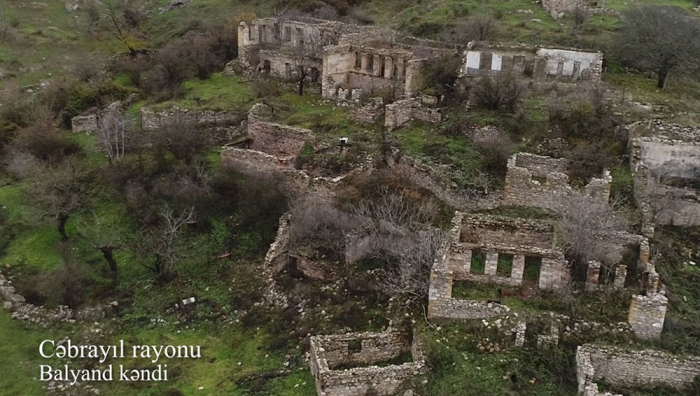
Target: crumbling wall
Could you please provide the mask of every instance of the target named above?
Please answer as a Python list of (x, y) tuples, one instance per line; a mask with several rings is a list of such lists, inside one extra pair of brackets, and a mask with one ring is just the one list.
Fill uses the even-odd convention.
[(251, 149), (275, 155), (282, 158), (289, 157), (296, 157), (307, 142), (311, 140), (313, 136), (312, 132), (307, 129), (294, 127), (280, 124), (268, 121), (266, 116), (270, 111), (270, 107), (262, 103), (258, 103), (249, 111), (247, 124), (248, 134), (252, 140)]
[(613, 386), (626, 387), (636, 387), (661, 385), (679, 388), (693, 382), (694, 378), (700, 374), (700, 357), (690, 356), (677, 356), (664, 352), (653, 350), (630, 351), (613, 347), (596, 346), (591, 344), (587, 344), (578, 347), (576, 357), (579, 394), (585, 395), (586, 388), (591, 386), (595, 381), (602, 380)]
[[(568, 163), (566, 159), (556, 159), (528, 153), (517, 153), (510, 157), (508, 161), (505, 187), (503, 199), (503, 204), (507, 206), (531, 206), (555, 210), (560, 207), (562, 198), (577, 192), (569, 185), (569, 179), (565, 172), (568, 168)], [(605, 170), (600, 178), (593, 178), (581, 191), (596, 200), (607, 203), (609, 199), (612, 185), (612, 177), (609, 171)]]
[[(700, 226), (700, 191), (689, 187), (678, 187), (671, 184), (680, 181), (699, 183), (700, 177), (700, 134), (699, 130), (666, 125), (656, 122), (653, 126), (655, 132), (667, 134), (669, 136), (635, 137), (631, 139), (630, 165), (633, 174), (635, 198), (642, 213), (644, 233), (649, 236), (653, 234), (654, 224), (681, 226)], [(630, 133), (634, 135), (637, 125), (630, 126)], [(681, 141), (675, 138), (687, 139)]]
[(390, 130), (397, 128), (410, 121), (417, 120), (432, 123), (439, 123), (441, 120), (441, 115), (438, 109), (424, 106), (419, 98), (409, 98), (411, 99), (400, 100), (386, 106), (385, 111), (385, 126)]
[[(314, 336), (310, 338), (310, 367), (316, 383), (317, 395), (322, 396), (390, 395), (398, 391), (405, 383), (414, 377), (428, 372), (418, 338), (414, 333), (412, 342), (408, 341), (406, 335), (391, 330), (383, 333), (351, 333), (340, 335)], [(412, 354), (413, 362), (381, 367), (375, 365), (409, 352)], [(358, 367), (335, 369), (355, 365), (371, 365), (368, 367)]]
[(370, 124), (373, 124), (382, 118), (385, 112), (385, 107), (383, 103), (383, 99), (380, 96), (375, 98), (371, 98), (365, 103), (348, 111), (348, 118), (355, 122)]
[(603, 57), (601, 52), (586, 52), (574, 49), (565, 49), (534, 47), (521, 44), (470, 43), (463, 56), (463, 64), (461, 72), (463, 76), (491, 76), (503, 72), (510, 73), (520, 77), (531, 78), (539, 82), (558, 81), (564, 82), (593, 81), (599, 81), (602, 73), (602, 65)]
[(88, 115), (78, 116), (71, 118), (72, 130), (74, 132), (92, 132), (97, 131), (98, 127), (97, 114), (90, 114)]
[(628, 318), (628, 322), (636, 336), (643, 339), (659, 339), (663, 329), (668, 302), (668, 300), (662, 293), (656, 293), (649, 296), (641, 295), (632, 296)]
[(102, 307), (86, 307), (75, 311), (66, 306), (61, 306), (51, 309), (27, 303), (24, 297), (18, 294), (10, 281), (0, 272), (0, 298), (4, 300), (3, 307), (12, 312), (12, 318), (38, 324), (46, 327), (58, 322), (64, 322), (73, 323), (76, 321), (91, 321), (98, 320), (104, 316), (104, 312)]
[(241, 122), (245, 119), (244, 113), (232, 111), (192, 110), (175, 106), (159, 111), (155, 111), (147, 107), (142, 107), (140, 111), (141, 117), (141, 124), (143, 131), (150, 132), (169, 125), (184, 123), (190, 123), (198, 126), (211, 136), (214, 142), (222, 143), (226, 143), (242, 135), (243, 132), (240, 127)]

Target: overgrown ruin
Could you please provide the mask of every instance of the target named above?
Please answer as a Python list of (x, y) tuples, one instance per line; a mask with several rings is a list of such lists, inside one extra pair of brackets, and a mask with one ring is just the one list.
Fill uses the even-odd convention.
[[(406, 383), (416, 376), (426, 373), (427, 367), (422, 349), (417, 335), (406, 335), (393, 329), (382, 333), (355, 333), (313, 336), (310, 340), (310, 353), (309, 364), (316, 383), (317, 395), (325, 396), (393, 395), (404, 387)], [(377, 364), (393, 361), (397, 363), (380, 366)]]
[(571, 186), (567, 172), (569, 168), (569, 161), (563, 158), (558, 159), (527, 153), (518, 153), (511, 156), (508, 161), (503, 200), (503, 204), (507, 206), (529, 206), (555, 210), (562, 206), (562, 199), (579, 191), (597, 201), (604, 203), (609, 201), (612, 183), (612, 177), (606, 169), (599, 178), (594, 178), (580, 190)]
[(654, 224), (679, 226), (683, 227), (700, 225), (700, 131), (696, 128), (684, 128), (673, 125), (667, 125), (657, 121), (639, 122), (629, 126), (631, 143), (630, 165), (634, 178), (635, 199), (642, 213), (644, 224), (644, 232), (649, 235), (653, 234)]

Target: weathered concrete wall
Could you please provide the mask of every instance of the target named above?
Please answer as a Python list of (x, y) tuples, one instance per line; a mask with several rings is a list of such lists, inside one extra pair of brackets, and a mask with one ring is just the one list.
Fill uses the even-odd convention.
[(294, 127), (271, 122), (266, 119), (266, 115), (270, 109), (267, 105), (258, 102), (249, 112), (247, 125), (248, 131), (248, 135), (253, 139), (251, 149), (275, 155), (282, 158), (291, 157), (296, 157), (307, 142), (313, 138), (313, 133), (307, 129)]
[(432, 123), (439, 123), (441, 120), (441, 115), (438, 109), (424, 106), (419, 98), (412, 98), (410, 99), (400, 100), (386, 106), (385, 113), (385, 126), (390, 130), (397, 128), (410, 121), (417, 120)]
[[(568, 163), (566, 159), (557, 159), (526, 153), (517, 153), (509, 158), (507, 167), (506, 182), (503, 200), (503, 204), (507, 206), (531, 206), (555, 210), (561, 206), (563, 197), (573, 194), (578, 191), (570, 186), (568, 176), (564, 173), (568, 168)], [(606, 169), (600, 178), (594, 178), (580, 191), (596, 200), (607, 203), (609, 199), (612, 185), (612, 177)], [(546, 178), (546, 180), (537, 180), (537, 178)]]
[(579, 394), (584, 395), (585, 389), (598, 380), (603, 380), (610, 385), (624, 387), (634, 387), (660, 385), (675, 387), (682, 387), (692, 382), (696, 376), (700, 375), (700, 357), (690, 356), (685, 357), (675, 356), (665, 352), (650, 350), (630, 351), (618, 348), (598, 346), (588, 344), (578, 347), (576, 358), (577, 366), (577, 377), (579, 389)]
[(599, 81), (602, 73), (602, 65), (603, 57), (601, 52), (586, 52), (570, 49), (564, 49), (533, 47), (520, 44), (471, 43), (463, 56), (462, 76), (483, 76), (495, 75), (502, 72), (512, 73), (517, 76), (532, 78), (540, 82), (555, 81), (567, 82), (588, 81)]
[[(324, 396), (391, 395), (398, 391), (407, 381), (428, 371), (418, 338), (414, 335), (412, 343), (408, 342), (406, 335), (393, 331), (383, 333), (352, 333), (341, 335), (315, 336), (310, 339), (310, 367), (316, 383), (317, 395)], [(408, 352), (412, 354), (413, 362), (382, 367), (374, 366), (375, 364), (392, 359)], [(337, 366), (372, 365), (368, 367), (358, 367), (335, 370)], [(357, 343), (358, 349), (350, 348), (351, 343)]]

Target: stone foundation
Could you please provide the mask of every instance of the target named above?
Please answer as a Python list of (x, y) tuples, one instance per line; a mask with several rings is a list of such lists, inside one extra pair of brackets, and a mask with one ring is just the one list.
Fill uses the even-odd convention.
[(613, 386), (626, 387), (642, 387), (660, 385), (674, 387), (682, 387), (693, 382), (694, 378), (700, 374), (700, 357), (682, 357), (659, 351), (651, 350), (632, 351), (611, 347), (604, 347), (587, 344), (578, 347), (576, 356), (578, 385), (579, 395), (594, 395), (598, 394), (597, 386), (593, 387), (595, 381), (602, 380)]
[[(393, 331), (388, 331), (383, 333), (350, 333), (342, 335), (312, 336), (310, 340), (310, 367), (316, 383), (317, 395), (322, 396), (348, 396), (393, 395), (414, 377), (426, 373), (428, 369), (417, 337), (415, 333), (411, 342), (405, 334)], [(410, 352), (413, 362), (381, 367), (375, 365)], [(368, 367), (350, 367), (363, 365)]]

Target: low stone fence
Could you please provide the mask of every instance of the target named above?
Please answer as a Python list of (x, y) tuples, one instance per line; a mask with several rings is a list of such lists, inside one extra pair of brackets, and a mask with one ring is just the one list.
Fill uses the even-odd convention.
[(5, 300), (3, 307), (12, 312), (12, 318), (20, 320), (25, 320), (32, 323), (39, 324), (46, 327), (53, 323), (60, 322), (74, 323), (77, 319), (78, 321), (87, 320), (91, 321), (101, 318), (104, 314), (103, 310), (99, 307), (91, 308), (85, 308), (75, 311), (65, 306), (59, 306), (53, 309), (48, 309), (44, 307), (34, 305), (26, 302), (25, 298), (17, 293), (10, 281), (6, 279), (4, 275), (0, 272), (0, 297)]
[(593, 386), (595, 381), (602, 380), (613, 386), (622, 387), (633, 387), (661, 385), (679, 388), (693, 382), (696, 376), (700, 376), (700, 357), (694, 356), (676, 356), (665, 352), (654, 350), (647, 350), (631, 351), (614, 347), (606, 347), (587, 344), (578, 347), (576, 357), (578, 388), (579, 394), (589, 396), (597, 394), (597, 386)]
[(296, 157), (300, 152), (306, 143), (313, 139), (313, 134), (311, 130), (271, 122), (268, 118), (272, 111), (270, 107), (262, 103), (257, 103), (251, 109), (248, 114), (247, 123), (248, 136), (252, 139), (252, 149), (275, 155), (281, 157)]
[[(414, 334), (411, 341), (409, 335), (390, 330), (383, 333), (353, 333), (310, 337), (310, 367), (316, 383), (317, 395), (322, 396), (390, 395), (402, 389), (404, 385), (414, 377), (423, 374), (428, 370), (418, 337)], [(377, 364), (397, 358), (406, 353), (411, 353), (412, 362), (381, 367)]]

